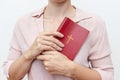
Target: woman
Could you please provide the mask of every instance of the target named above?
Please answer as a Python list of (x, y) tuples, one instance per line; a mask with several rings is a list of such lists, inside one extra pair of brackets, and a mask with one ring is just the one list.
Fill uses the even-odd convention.
[[(113, 80), (113, 68), (110, 56), (111, 51), (109, 46), (106, 32), (105, 28), (104, 23), (100, 18), (94, 15), (85, 12), (80, 10), (77, 8), (71, 5), (71, 0), (48, 0), (48, 4), (46, 7), (39, 11), (26, 15), (19, 20), (16, 25), (11, 43), (10, 52), (10, 53), (7, 59), (4, 63), (3, 65), (4, 69), (5, 74), (6, 73), (8, 80), (19, 80), (23, 79), (26, 74), (28, 73), (28, 80)], [(68, 17), (90, 31), (89, 35), (86, 41), (79, 52), (78, 53), (74, 60), (74, 61), (69, 60), (67, 57), (60, 53), (60, 52), (64, 46), (63, 43), (56, 39), (55, 37), (59, 37), (61, 38), (65, 36), (58, 32), (57, 31), (58, 27), (64, 18), (64, 17)]]

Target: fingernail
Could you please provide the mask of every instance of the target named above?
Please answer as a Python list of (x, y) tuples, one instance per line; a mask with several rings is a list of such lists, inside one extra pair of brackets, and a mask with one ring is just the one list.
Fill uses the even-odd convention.
[(62, 48), (57, 49), (60, 51), (62, 51)]
[(64, 50), (62, 49), (62, 47), (60, 51)]
[(61, 33), (61, 37), (64, 37), (63, 33), (62, 35)]
[(61, 47), (64, 47), (64, 44), (61, 44)]

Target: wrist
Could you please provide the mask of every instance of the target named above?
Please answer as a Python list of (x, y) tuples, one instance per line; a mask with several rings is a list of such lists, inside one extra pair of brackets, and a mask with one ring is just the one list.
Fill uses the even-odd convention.
[(72, 69), (71, 78), (73, 78), (73, 80), (76, 76), (75, 72), (76, 74), (76, 63), (74, 63)]
[(76, 66), (76, 64), (72, 61), (71, 61), (68, 67), (69, 67), (68, 71), (67, 76), (73, 78), (75, 74), (74, 74)]
[(27, 50), (23, 55), (26, 60), (34, 60), (36, 57), (32, 55), (31, 56), (31, 51)]

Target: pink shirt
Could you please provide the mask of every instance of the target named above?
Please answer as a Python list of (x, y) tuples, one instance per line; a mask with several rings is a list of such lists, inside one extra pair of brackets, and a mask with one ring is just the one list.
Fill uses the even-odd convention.
[[(102, 80), (113, 80), (113, 67), (110, 55), (111, 51), (110, 47), (109, 46), (108, 39), (105, 27), (103, 20), (93, 14), (87, 13), (83, 11), (76, 8), (76, 14), (74, 18), (72, 20), (76, 22), (82, 26), (90, 31), (89, 35), (87, 39), (81, 49), (78, 53), (74, 61), (75, 62), (86, 67), (93, 69), (99, 72), (102, 78)], [(9, 54), (6, 60), (3, 65), (4, 73), (7, 75), (5, 76), (9, 76), (8, 73), (10, 65), (26, 51), (31, 45), (40, 32), (44, 31), (43, 30), (43, 18), (44, 8), (39, 11), (23, 16), (17, 23), (15, 28), (12, 40), (10, 45)], [(36, 60), (32, 63), (31, 68), (28, 74), (28, 80), (72, 80), (72, 79), (67, 77), (56, 75), (52, 75), (47, 72), (44, 67), (44, 66), (41, 61)], [(91, 62), (91, 66), (90, 64)]]

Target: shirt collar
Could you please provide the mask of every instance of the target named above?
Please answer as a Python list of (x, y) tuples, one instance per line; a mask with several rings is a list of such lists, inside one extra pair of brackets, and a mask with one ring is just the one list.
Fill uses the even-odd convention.
[(40, 18), (44, 13), (46, 7), (42, 8), (42, 9), (37, 11), (32, 14), (32, 17), (36, 18)]
[[(73, 20), (78, 23), (82, 21), (87, 20), (92, 18), (92, 15), (89, 14), (79, 9), (74, 6), (76, 9), (76, 14)], [(32, 14), (32, 17), (36, 18), (40, 18), (44, 13), (46, 7), (42, 8), (41, 10), (37, 11)]]
[(85, 12), (82, 10), (78, 8), (76, 8), (76, 14), (74, 18), (74, 20), (76, 23), (80, 23), (79, 22), (87, 20), (92, 18), (92, 15), (86, 12)]

